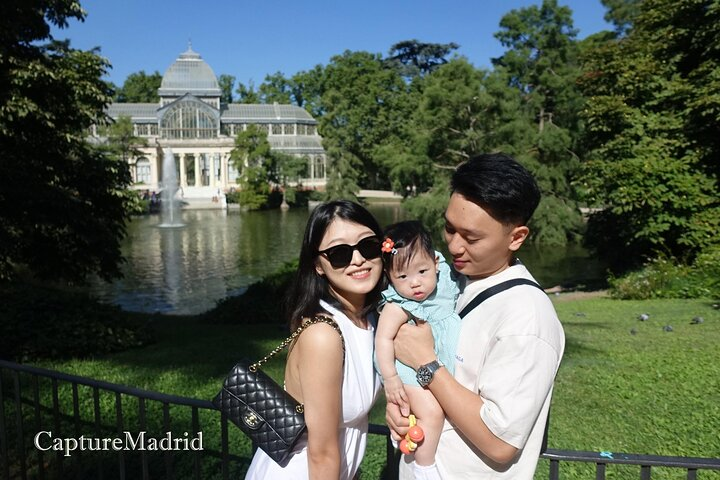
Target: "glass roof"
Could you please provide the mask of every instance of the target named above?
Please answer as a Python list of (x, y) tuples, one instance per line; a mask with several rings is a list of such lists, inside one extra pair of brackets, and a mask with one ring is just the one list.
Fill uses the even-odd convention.
[(315, 154), (320, 154), (324, 153), (323, 147), (319, 136), (308, 137), (292, 136), (268, 136), (268, 140), (273, 150), (285, 151), (286, 153)]
[(160, 89), (158, 90), (159, 96), (177, 96), (187, 93), (192, 93), (199, 96), (220, 96), (221, 92), (217, 79), (212, 69), (202, 58), (198, 53), (194, 51), (188, 45), (188, 50), (181, 54), (173, 64), (168, 68), (163, 77)]
[(144, 120), (157, 122), (158, 116), (157, 117), (158, 103), (113, 103), (108, 106), (107, 111), (108, 115), (113, 118), (117, 118), (121, 116), (126, 116), (130, 117), (136, 122)]
[[(263, 104), (229, 104), (224, 107), (221, 113), (221, 122), (226, 123), (285, 123), (290, 122), (316, 125), (317, 121), (305, 110), (297, 106), (276, 104), (271, 105)], [(155, 103), (113, 103), (107, 107), (107, 113), (112, 117), (129, 116), (136, 122), (157, 122), (158, 118), (159, 105)]]
[(293, 105), (279, 104), (228, 104), (226, 109), (222, 112), (222, 120), (227, 121), (235, 120), (238, 121), (244, 121), (261, 120), (270, 122), (274, 121), (301, 120), (308, 121), (303, 123), (316, 123), (312, 116), (305, 110), (299, 107)]

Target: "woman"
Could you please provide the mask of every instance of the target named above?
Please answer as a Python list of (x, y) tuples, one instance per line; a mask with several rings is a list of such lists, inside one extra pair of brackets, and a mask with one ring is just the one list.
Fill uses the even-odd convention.
[(297, 443), (293, 454), (285, 464), (279, 465), (258, 448), (249, 469), (246, 479), (353, 479), (364, 455), (368, 425), (368, 413), (376, 398), (380, 385), (373, 366), (373, 343), (374, 329), (367, 316), (375, 310), (382, 288), (381, 229), (372, 215), (364, 207), (348, 201), (334, 201), (317, 206), (308, 221), (301, 249), (298, 272), (288, 298), (287, 311), (291, 331), (295, 330), (305, 318), (321, 315), (331, 316), (339, 326), (345, 343), (329, 324), (319, 323), (307, 327), (290, 348), (285, 371), (285, 386), (287, 391), (304, 405), (307, 432)]

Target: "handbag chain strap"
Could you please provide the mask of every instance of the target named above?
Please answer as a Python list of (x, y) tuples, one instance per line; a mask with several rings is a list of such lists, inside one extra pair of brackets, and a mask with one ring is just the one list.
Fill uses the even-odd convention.
[(322, 315), (318, 315), (304, 321), (293, 333), (273, 350), (263, 358), (249, 366), (249, 370), (253, 372), (257, 371), (257, 369), (285, 348), (296, 339), (306, 327), (319, 323), (325, 323), (331, 326), (337, 331), (341, 338), (343, 350), (343, 362), (345, 355), (345, 344), (342, 332), (334, 319)]

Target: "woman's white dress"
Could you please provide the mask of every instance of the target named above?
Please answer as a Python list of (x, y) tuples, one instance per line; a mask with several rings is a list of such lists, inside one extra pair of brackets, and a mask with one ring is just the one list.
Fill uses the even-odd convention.
[[(373, 365), (374, 331), (371, 325), (367, 330), (359, 328), (343, 313), (322, 300), (320, 305), (331, 314), (343, 333), (346, 348), (342, 392), (342, 418), (339, 427), (339, 436), (341, 448), (340, 479), (352, 480), (360, 465), (365, 451), (368, 427), (368, 414), (375, 401), (380, 388), (380, 382)], [(307, 438), (305, 434), (296, 444), (294, 452), (284, 466), (278, 465), (260, 449), (256, 451), (246, 477), (251, 480), (268, 479), (308, 479)]]

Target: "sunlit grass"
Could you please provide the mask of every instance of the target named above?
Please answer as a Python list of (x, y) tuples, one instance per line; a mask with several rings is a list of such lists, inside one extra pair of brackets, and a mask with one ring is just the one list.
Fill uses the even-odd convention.
[[(720, 313), (704, 300), (619, 301), (603, 298), (563, 301), (561, 296), (555, 303), (567, 336), (566, 353), (555, 385), (549, 442), (550, 448), (701, 457), (720, 457)], [(165, 317), (157, 322), (157, 344), (92, 359), (42, 362), (41, 366), (79, 375), (140, 388), (189, 397), (211, 399), (219, 388), (224, 375), (240, 357), (261, 358), (284, 338), (284, 331), (278, 327), (221, 325), (202, 323), (191, 317)], [(363, 466), (363, 478), (373, 479), (378, 477), (384, 463), (384, 438), (372, 438)], [(589, 466), (562, 464), (562, 478), (594, 478)], [(609, 467), (608, 478), (639, 478), (638, 469)], [(266, 371), (281, 380), (285, 356), (281, 355), (268, 364)], [(681, 471), (653, 471), (653, 478), (683, 478)], [(384, 409), (379, 404), (370, 416), (373, 423), (383, 423)], [(203, 418), (207, 436), (218, 435), (219, 427), (211, 426), (213, 418)], [(542, 462), (535, 478), (547, 478), (547, 464)], [(699, 478), (720, 478), (720, 472), (701, 472)], [(692, 318), (703, 317), (703, 323), (691, 324)], [(650, 315), (647, 321), (637, 320), (641, 313)], [(82, 408), (92, 408), (85, 401)]]

